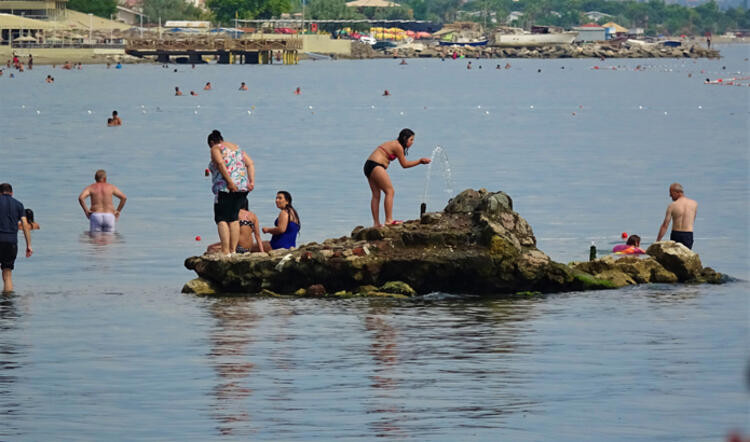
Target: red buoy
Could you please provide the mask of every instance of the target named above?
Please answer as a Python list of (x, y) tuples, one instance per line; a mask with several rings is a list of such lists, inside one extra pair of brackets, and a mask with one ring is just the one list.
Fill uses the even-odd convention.
[(626, 239), (628, 236), (627, 232), (622, 232), (621, 237), (621, 238)]
[(196, 236), (195, 239), (197, 241), (201, 241), (201, 236)]

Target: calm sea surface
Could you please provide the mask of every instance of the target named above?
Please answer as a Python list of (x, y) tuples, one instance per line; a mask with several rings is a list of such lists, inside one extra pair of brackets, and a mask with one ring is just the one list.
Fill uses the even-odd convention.
[[(17, 293), (0, 298), (0, 440), (256, 440), (395, 438), (425, 440), (722, 440), (731, 429), (750, 432), (750, 407), (747, 374), (749, 355), (750, 88), (703, 85), (704, 79), (750, 76), (749, 46), (724, 46), (722, 60), (510, 60), (511, 69), (496, 70), (508, 60), (455, 61), (425, 60), (319, 61), (292, 66), (191, 66), (125, 65), (121, 71), (93, 65), (75, 72), (41, 66), (12, 78), (0, 76), (0, 181), (12, 182), (16, 197), (35, 212), (42, 229), (33, 233), (33, 258), (19, 258), (13, 275)], [(301, 243), (346, 235), (357, 225), (370, 224), (369, 190), (361, 168), (370, 151), (406, 126), (417, 133), (410, 157), (428, 156), (441, 145), (449, 161), (436, 160), (426, 192), (427, 167), (389, 169), (396, 188), (395, 215), (401, 219), (415, 218), (426, 194), (430, 211), (442, 209), (450, 195), (468, 187), (502, 190), (514, 197), (515, 209), (531, 223), (541, 249), (560, 262), (586, 259), (591, 240), (603, 251), (612, 247), (623, 230), (653, 242), (669, 202), (667, 186), (677, 180), (699, 204), (695, 248), (704, 264), (742, 280), (721, 286), (647, 286), (592, 293), (555, 294), (523, 300), (459, 299), (438, 292), (416, 301), (204, 298), (179, 294), (182, 284), (195, 276), (182, 263), (216, 240), (209, 180), (202, 175), (208, 161), (207, 134), (214, 128), (248, 151), (256, 163), (256, 187), (249, 199), (263, 226), (273, 223), (275, 191), (290, 190), (302, 219)], [(129, 196), (115, 236), (107, 243), (91, 239), (77, 197), (99, 167)], [(108, 129), (105, 118), (116, 108), (125, 125)], [(246, 93), (237, 90), (242, 80), (250, 86)], [(442, 177), (449, 166), (452, 186)], [(173, 97), (177, 85), (187, 96)], [(215, 90), (201, 90), (208, 80)]]

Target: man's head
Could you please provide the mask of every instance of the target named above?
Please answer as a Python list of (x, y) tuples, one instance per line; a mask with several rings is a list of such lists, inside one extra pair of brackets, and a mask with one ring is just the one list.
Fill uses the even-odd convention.
[(639, 247), (640, 245), (641, 238), (637, 235), (631, 235), (627, 240), (626, 245), (630, 246)]
[(669, 190), (669, 194), (673, 201), (675, 201), (681, 197), (684, 196), (684, 192), (683, 188), (680, 184), (675, 182), (670, 185)]
[(113, 118), (118, 116), (118, 112), (115, 110), (113, 110), (112, 114)]
[(4, 183), (0, 184), (0, 194), (7, 194), (12, 195), (13, 192), (11, 184), (7, 183)]
[(95, 181), (98, 182), (106, 182), (107, 174), (106, 176), (106, 171), (102, 169), (100, 169), (96, 171), (95, 176)]

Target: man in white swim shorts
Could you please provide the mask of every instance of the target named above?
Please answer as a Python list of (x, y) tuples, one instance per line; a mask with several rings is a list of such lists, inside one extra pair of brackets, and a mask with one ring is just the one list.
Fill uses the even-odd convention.
[[(105, 170), (100, 169), (95, 172), (95, 182), (85, 188), (79, 196), (79, 202), (85, 214), (90, 221), (90, 233), (103, 232), (115, 232), (115, 224), (125, 204), (127, 197), (117, 187), (111, 184), (107, 183), (107, 176)], [(113, 200), (113, 195), (119, 199), (119, 204), (116, 210), (114, 207)], [(90, 197), (91, 201), (91, 206), (87, 208), (86, 199)]]

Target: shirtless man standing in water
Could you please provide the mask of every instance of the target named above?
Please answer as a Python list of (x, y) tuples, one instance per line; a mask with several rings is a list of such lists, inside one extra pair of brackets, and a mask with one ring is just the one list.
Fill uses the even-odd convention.
[(693, 240), (693, 227), (697, 211), (697, 202), (684, 196), (684, 191), (682, 187), (679, 183), (672, 183), (669, 188), (669, 194), (673, 202), (667, 207), (666, 216), (660, 228), (656, 241), (660, 241), (665, 234), (671, 221), (672, 223), (672, 231), (670, 237), (671, 240), (681, 243), (692, 250)]
[[(101, 169), (96, 171), (95, 176), (95, 182), (85, 188), (79, 196), (79, 202), (90, 222), (90, 232), (115, 232), (115, 223), (119, 216), (125, 204), (127, 197), (117, 187), (106, 182), (107, 178), (106, 171)], [(120, 200), (117, 209), (114, 209), (113, 196), (116, 196)], [(85, 199), (91, 197), (91, 207), (88, 209)]]

